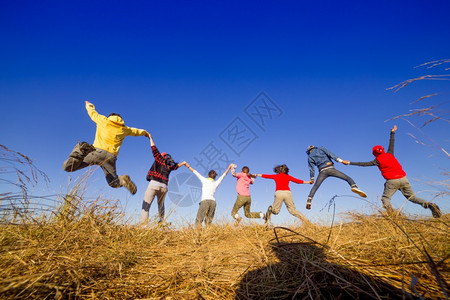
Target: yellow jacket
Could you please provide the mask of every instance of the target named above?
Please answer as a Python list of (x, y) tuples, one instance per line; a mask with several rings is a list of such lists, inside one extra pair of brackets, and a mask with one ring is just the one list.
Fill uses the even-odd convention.
[(96, 112), (95, 107), (91, 104), (86, 104), (86, 109), (90, 117), (97, 125), (94, 143), (93, 142), (93, 146), (97, 148), (102, 149), (111, 153), (117, 155), (120, 147), (123, 141), (126, 136), (141, 136), (146, 134), (145, 130), (129, 127), (125, 126), (123, 119), (119, 116), (112, 116), (108, 117), (101, 115)]

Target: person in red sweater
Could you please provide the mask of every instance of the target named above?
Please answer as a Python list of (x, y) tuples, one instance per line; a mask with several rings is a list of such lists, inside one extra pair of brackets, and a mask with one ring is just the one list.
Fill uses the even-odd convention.
[(431, 210), (433, 217), (438, 218), (441, 216), (441, 212), (439, 208), (436, 204), (426, 201), (416, 196), (410, 184), (405, 172), (400, 164), (394, 156), (394, 150), (395, 132), (398, 126), (394, 125), (395, 126), (391, 129), (389, 146), (387, 153), (381, 145), (374, 146), (372, 152), (375, 157), (374, 161), (366, 162), (357, 162), (343, 161), (343, 163), (347, 165), (368, 166), (378, 166), (382, 175), (386, 180), (383, 194), (381, 199), (383, 206), (388, 212), (392, 212), (393, 208), (390, 200), (396, 191), (400, 190), (407, 200), (420, 205)]
[(272, 213), (276, 215), (279, 213), (283, 202), (285, 203), (289, 213), (298, 218), (305, 224), (310, 223), (306, 217), (302, 213), (296, 209), (290, 189), (289, 184), (291, 181), (298, 184), (312, 184), (312, 181), (304, 181), (296, 178), (292, 176), (288, 175), (289, 169), (284, 163), (283, 165), (279, 165), (274, 168), (274, 172), (277, 173), (272, 175), (262, 174), (257, 174), (255, 175), (264, 178), (271, 179), (275, 180), (276, 188), (273, 205), (268, 207), (267, 213), (265, 215), (265, 223), (267, 224), (269, 220)]

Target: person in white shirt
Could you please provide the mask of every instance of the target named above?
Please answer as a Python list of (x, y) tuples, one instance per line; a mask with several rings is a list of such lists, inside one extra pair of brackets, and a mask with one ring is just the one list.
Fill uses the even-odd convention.
[(216, 203), (214, 196), (217, 188), (223, 180), (229, 171), (233, 164), (230, 164), (225, 172), (215, 181), (217, 174), (214, 170), (210, 170), (208, 174), (208, 178), (206, 178), (201, 175), (186, 162), (185, 166), (196, 175), (202, 184), (202, 193), (201, 200), (199, 204), (199, 209), (196, 218), (196, 226), (201, 227), (204, 220), (206, 225), (210, 225), (212, 222), (215, 213)]

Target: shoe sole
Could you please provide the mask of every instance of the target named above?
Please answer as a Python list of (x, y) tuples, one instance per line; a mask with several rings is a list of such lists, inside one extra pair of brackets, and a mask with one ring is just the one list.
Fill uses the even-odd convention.
[(266, 213), (265, 218), (265, 224), (267, 225), (272, 213), (272, 206), (269, 206)]
[(306, 205), (306, 209), (310, 210), (311, 208), (311, 203), (307, 203)]
[(364, 198), (368, 197), (366, 196), (368, 195), (364, 192), (358, 189), (352, 188), (351, 191), (355, 193)]

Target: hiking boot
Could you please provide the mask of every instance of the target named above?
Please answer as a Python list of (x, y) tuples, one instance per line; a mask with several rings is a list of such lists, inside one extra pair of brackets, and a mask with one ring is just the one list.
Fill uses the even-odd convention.
[(431, 211), (432, 212), (432, 216), (435, 218), (440, 218), (442, 214), (441, 213), (440, 209), (439, 208), (436, 204), (432, 203), (430, 203), (429, 202), (428, 207)]
[(81, 153), (85, 156), (92, 152), (96, 150), (96, 148), (90, 144), (86, 142), (81, 142), (79, 145), (79, 149)]
[(355, 185), (351, 187), (351, 191), (355, 193), (364, 198), (368, 197), (367, 196), (367, 194), (363, 191), (359, 189), (356, 185)]
[(261, 212), (260, 213), (260, 217), (261, 219), (265, 219), (265, 214)]
[(130, 193), (134, 195), (137, 191), (136, 185), (133, 183), (128, 175), (121, 175), (120, 177), (119, 175), (120, 184), (129, 190)]
[(267, 225), (272, 213), (272, 206), (269, 206), (266, 213), (264, 217), (265, 225)]
[(307, 208), (308, 210), (311, 209), (311, 204), (312, 198), (310, 197), (308, 197), (306, 206), (306, 210)]

